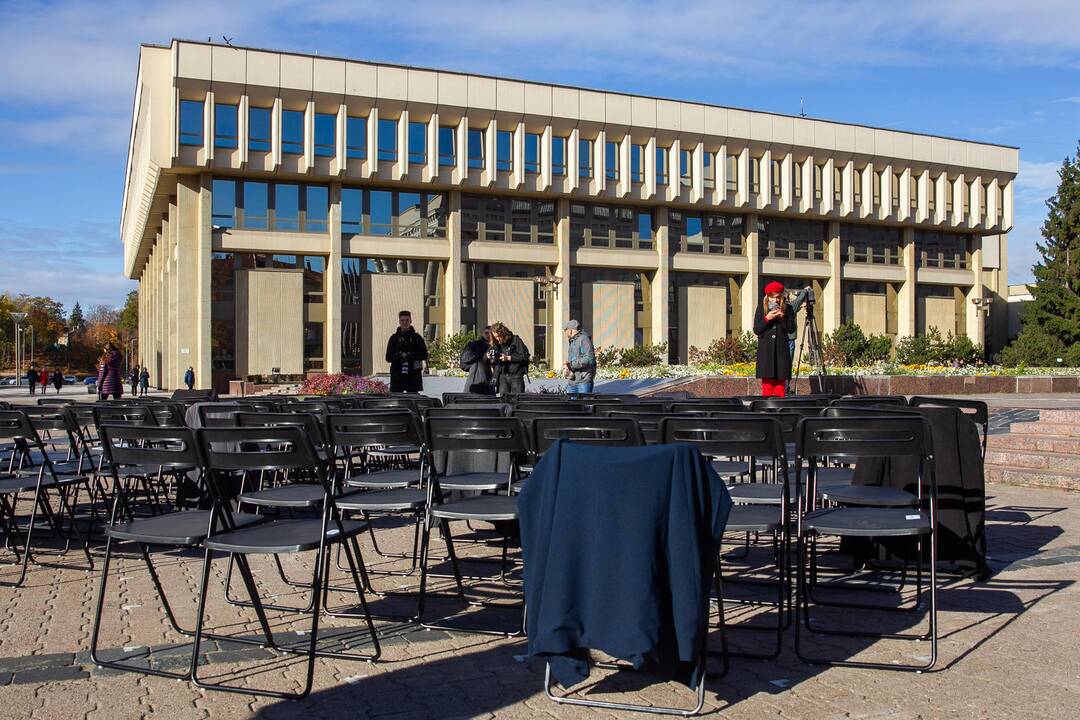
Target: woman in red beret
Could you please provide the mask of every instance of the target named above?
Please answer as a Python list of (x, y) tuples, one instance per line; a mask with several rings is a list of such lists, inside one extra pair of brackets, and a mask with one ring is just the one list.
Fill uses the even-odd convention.
[(758, 338), (758, 344), (756, 364), (756, 377), (761, 379), (763, 396), (785, 396), (785, 387), (792, 374), (792, 359), (788, 344), (788, 335), (795, 331), (795, 313), (787, 302), (782, 283), (774, 281), (767, 284), (764, 289), (765, 294), (762, 302), (755, 312), (754, 331)]

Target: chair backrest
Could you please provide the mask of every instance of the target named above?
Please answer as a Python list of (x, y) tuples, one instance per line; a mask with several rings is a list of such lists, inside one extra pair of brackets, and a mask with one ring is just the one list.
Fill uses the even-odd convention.
[[(27, 461), (32, 465), (37, 465), (39, 469), (39, 478), (46, 468), (55, 480), (56, 474), (52, 462), (37, 432), (26, 413), (21, 410), (0, 410), (0, 439), (8, 439), (14, 441), (15, 445), (25, 454), (20, 461)], [(15, 457), (14, 453), (10, 459), (14, 465)]]
[[(774, 420), (780, 424), (785, 443), (794, 445), (797, 429), (800, 421), (808, 415), (796, 411), (775, 409), (767, 412), (752, 414), (744, 412), (720, 412), (710, 413), (708, 416), (721, 419), (738, 421), (750, 417), (763, 417)], [(817, 413), (811, 416), (817, 417)]]
[(465, 393), (447, 393), (448, 397), (444, 397), (444, 407), (449, 407), (457, 405), (482, 404), (489, 404), (497, 402), (505, 402), (493, 395)]
[(331, 414), (327, 419), (327, 425), (330, 441), (333, 446), (346, 449), (357, 447), (399, 445), (416, 445), (422, 442), (420, 427), (415, 414), (410, 409), (395, 412)]
[(423, 411), (423, 416), (425, 420), (432, 417), (505, 417), (513, 407), (507, 404), (493, 402), (488, 404), (469, 404), (434, 408), (428, 408)]
[(186, 427), (185, 410), (183, 403), (169, 401), (157, 403), (149, 406), (159, 426), (164, 427), (176, 427), (174, 428)]
[[(646, 412), (632, 411), (621, 407), (607, 411), (607, 407), (601, 416), (610, 417), (631, 417), (637, 420), (647, 444), (658, 444), (662, 442), (661, 424), (664, 419), (673, 415), (671, 413), (663, 412)], [(703, 412), (680, 413), (680, 416), (707, 416), (709, 413)]]
[(783, 413), (796, 414), (803, 417), (817, 417), (821, 415), (823, 410), (827, 408), (827, 405), (787, 405), (789, 406), (767, 407), (760, 408), (750, 411), (761, 414), (768, 414)]
[(771, 408), (824, 407), (828, 405), (830, 400), (826, 398), (817, 398), (797, 397), (783, 397), (759, 398), (751, 402), (750, 406), (752, 410), (759, 411)]
[(20, 409), (23, 412), (39, 434), (52, 430), (60, 430), (66, 433), (68, 428), (64, 418), (64, 406), (38, 405), (40, 406), (27, 406)]
[(666, 414), (670, 413), (670, 404), (659, 402), (641, 402), (643, 403), (627, 404), (623, 403), (616, 405), (602, 405), (594, 409), (594, 414), (603, 416), (615, 413), (628, 414), (649, 415)]
[(585, 403), (572, 401), (561, 401), (557, 402), (539, 402), (515, 403), (513, 412), (515, 415), (520, 412), (559, 414), (588, 414), (592, 412), (591, 406)]
[(902, 407), (889, 404), (879, 406), (861, 405), (834, 405), (820, 410), (819, 417), (876, 417), (884, 415), (898, 415), (919, 416), (919, 413), (906, 406)]
[(783, 428), (779, 420), (770, 415), (760, 415), (754, 416), (739, 414), (725, 417), (697, 417), (675, 416), (666, 418), (660, 423), (663, 443), (685, 443), (693, 445), (704, 455), (718, 457), (753, 457), (783, 459), (786, 455)]
[(899, 413), (885, 414), (861, 414), (856, 416), (803, 418), (796, 433), (797, 454), (803, 458), (842, 457), (846, 458), (879, 457), (918, 457), (932, 460), (932, 438), (927, 421), (923, 417)]
[(183, 402), (194, 401), (212, 401), (217, 400), (217, 393), (212, 389), (195, 389), (191, 390), (181, 389), (172, 391), (171, 400)]
[(897, 406), (908, 406), (907, 398), (903, 396), (887, 395), (889, 396), (848, 396), (831, 401), (830, 406), (844, 406), (848, 407), (859, 406), (892, 405)]
[(312, 470), (321, 467), (316, 451), (304, 429), (294, 425), (282, 425), (270, 427), (217, 428), (201, 428), (195, 431), (206, 468), (215, 471), (265, 471)]
[(202, 404), (197, 407), (197, 411), (199, 418), (199, 426), (204, 427), (236, 427), (235, 417), (238, 413), (254, 411), (253, 407), (247, 404), (223, 402), (219, 404)]
[[(313, 414), (320, 419), (324, 419), (329, 412), (329, 409), (326, 403), (319, 401), (304, 400), (286, 404), (281, 407), (281, 411), (287, 413), (304, 413)], [(338, 408), (343, 410), (345, 408)]]
[(557, 440), (566, 439), (585, 444), (612, 446), (639, 446), (645, 444), (645, 439), (638, 422), (634, 417), (610, 417), (572, 416), (547, 416), (535, 418), (531, 424), (531, 441), (533, 453), (540, 455)]
[(157, 426), (157, 421), (151, 408), (145, 405), (127, 405), (95, 403), (93, 410), (96, 426), (100, 426), (106, 423), (153, 427)]
[(512, 399), (515, 404), (548, 403), (559, 403), (571, 401), (571, 397), (564, 393), (525, 393), (514, 395)]
[(10, 403), (6, 401), (0, 401), (0, 410), (10, 410), (12, 407), (11, 403)]
[(436, 452), (491, 453), (505, 452), (512, 453), (525, 453), (529, 448), (523, 425), (519, 419), (511, 417), (429, 417), (425, 427), (427, 444), (429, 449)]
[(273, 427), (292, 426), (302, 428), (316, 447), (320, 446), (325, 443), (323, 426), (314, 414), (308, 413), (276, 413), (254, 412), (238, 412), (235, 416), (236, 427)]
[(45, 397), (37, 399), (37, 405), (42, 406), (64, 406), (74, 404), (76, 401), (70, 398), (56, 397)]
[(113, 466), (140, 466), (170, 468), (200, 468), (202, 461), (193, 431), (185, 427), (148, 427), (125, 425), (116, 425), (107, 423), (98, 428), (105, 459)]
[(391, 393), (389, 397), (394, 398), (404, 398), (412, 400), (416, 405), (421, 410), (427, 407), (442, 407), (443, 404), (440, 398), (417, 393)]
[(710, 412), (727, 412), (748, 410), (744, 404), (736, 398), (711, 398), (697, 400), (674, 402), (670, 407), (671, 412), (676, 413), (701, 411)]
[(987, 402), (970, 399), (917, 396), (913, 396), (908, 403), (913, 407), (953, 407), (958, 408), (973, 419), (978, 425), (982, 426), (984, 433), (988, 427), (989, 414)]

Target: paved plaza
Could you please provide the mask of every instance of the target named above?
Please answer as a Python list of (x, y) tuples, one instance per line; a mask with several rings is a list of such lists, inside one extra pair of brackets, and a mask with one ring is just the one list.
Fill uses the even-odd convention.
[[(1072, 718), (1080, 704), (1080, 659), (1074, 650), (1080, 627), (1080, 493), (989, 485), (987, 528), (993, 578), (983, 583), (945, 578), (940, 593), (940, 659), (936, 671), (925, 674), (818, 667), (804, 664), (792, 653), (790, 630), (781, 657), (768, 661), (733, 658), (729, 676), (707, 681), (706, 710), (716, 718), (907, 718), (974, 717)], [(243, 694), (201, 691), (188, 683), (96, 668), (87, 654), (99, 572), (34, 566), (23, 589), (0, 589), (0, 718), (233, 718), (481, 718), (626, 716), (608, 711), (557, 706), (542, 696), (543, 663), (526, 657), (525, 640), (421, 630), (389, 619), (376, 622), (384, 636), (382, 659), (376, 663), (319, 659), (312, 696), (297, 703), (254, 698)], [(170, 631), (142, 561), (129, 555), (114, 564), (101, 641), (105, 656), (163, 669), (181, 670), (188, 663), (191, 646)], [(204, 646), (205, 675), (246, 686), (293, 690), (303, 681), (303, 660), (253, 646), (218, 641)], [(595, 672), (583, 689), (593, 698), (660, 704), (687, 703), (691, 697), (685, 687), (655, 682), (634, 672)], [(201, 553), (158, 555), (159, 569), (182, 626), (192, 627)], [(816, 646), (840, 657), (913, 661), (929, 651), (924, 643), (827, 639)], [(224, 603), (222, 588), (226, 564), (222, 559), (215, 564), (207, 623), (216, 633), (254, 636), (253, 613)], [(253, 560), (261, 591), (279, 603), (301, 603), (303, 595), (280, 580), (268, 557)], [(329, 618), (322, 624), (328, 644), (362, 650), (366, 639), (356, 622)], [(406, 550), (411, 542), (411, 527), (382, 524), (378, 532), (382, 551)], [(273, 612), (270, 620), (285, 642), (304, 642), (307, 623)], [(516, 622), (514, 608), (471, 610), (462, 622)], [(409, 614), (415, 605), (406, 597), (377, 599), (371, 607), (381, 614)], [(866, 620), (875, 629), (906, 629), (911, 620), (878, 612)], [(767, 645), (770, 635), (742, 632), (731, 636), (733, 648)], [(405, 589), (416, 584), (413, 577), (373, 576), (379, 589)], [(290, 556), (283, 562), (289, 578), (303, 578), (311, 558)], [(400, 561), (380, 561), (365, 538), (366, 559), (371, 567), (404, 569)], [(432, 600), (433, 615), (463, 612), (458, 600)], [(480, 542), (462, 551), (467, 556), (496, 556), (498, 547)], [(858, 622), (821, 609), (814, 618)], [(330, 603), (342, 608), (349, 597), (331, 592)], [(486, 572), (493, 567), (471, 562), (465, 571)], [(736, 609), (729, 609), (729, 623), (746, 621)], [(479, 588), (514, 599), (491, 583)]]

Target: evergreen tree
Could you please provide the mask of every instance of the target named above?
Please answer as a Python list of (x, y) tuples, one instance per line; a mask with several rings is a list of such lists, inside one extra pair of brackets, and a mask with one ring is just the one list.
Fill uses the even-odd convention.
[(1075, 158), (1065, 158), (1059, 173), (1060, 182), (1056, 194), (1047, 200), (1048, 214), (1042, 228), (1043, 243), (1036, 244), (1042, 259), (1033, 268), (1035, 283), (1031, 289), (1033, 299), (1023, 310), (1021, 335), (1001, 353), (1001, 361), (1009, 364), (1024, 363), (1035, 366), (1056, 365), (1059, 357), (1063, 365), (1080, 366), (1080, 143)]
[(74, 334), (80, 334), (85, 330), (86, 324), (82, 309), (78, 301), (73, 306), (70, 314), (68, 323), (70, 332)]

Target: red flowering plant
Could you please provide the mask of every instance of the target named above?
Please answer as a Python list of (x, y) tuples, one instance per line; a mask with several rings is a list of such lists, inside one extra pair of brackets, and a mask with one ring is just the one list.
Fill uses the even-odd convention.
[(303, 395), (332, 396), (355, 394), (369, 394), (386, 395), (390, 392), (386, 383), (372, 378), (335, 373), (337, 374), (323, 374), (310, 376), (299, 386), (298, 393)]

